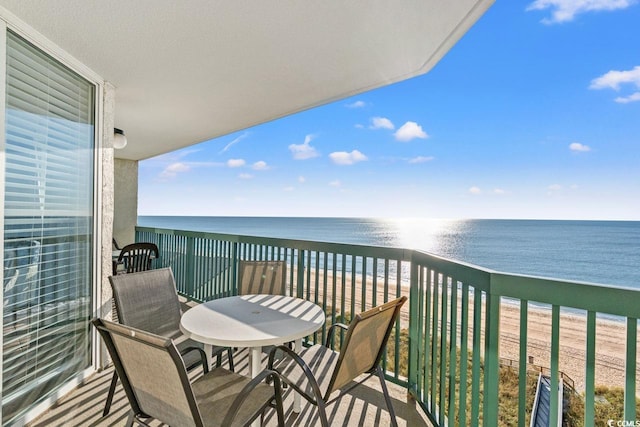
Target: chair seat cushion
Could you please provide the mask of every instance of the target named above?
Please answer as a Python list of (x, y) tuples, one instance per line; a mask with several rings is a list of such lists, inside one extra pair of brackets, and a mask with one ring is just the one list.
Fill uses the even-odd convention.
[[(327, 390), (333, 373), (339, 357), (339, 353), (319, 344), (307, 348), (303, 349), (299, 354), (314, 375), (323, 397)], [(286, 357), (274, 366), (288, 382), (294, 384), (302, 390), (306, 391), (309, 395), (314, 396), (305, 375), (299, 365), (290, 359)]]
[[(210, 426), (222, 426), (222, 421), (236, 398), (250, 379), (222, 368), (217, 368), (192, 383), (192, 388), (205, 425)], [(233, 422), (233, 426), (240, 426), (245, 424), (250, 418), (254, 414), (271, 401), (274, 397), (274, 388), (262, 382), (254, 388), (244, 402)]]

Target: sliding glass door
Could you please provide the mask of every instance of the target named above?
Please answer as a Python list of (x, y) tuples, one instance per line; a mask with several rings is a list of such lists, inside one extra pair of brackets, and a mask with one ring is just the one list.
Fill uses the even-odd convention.
[(2, 425), (10, 423), (36, 404), (51, 396), (57, 389), (91, 364), (91, 337), (89, 325), (92, 302), (92, 265), (94, 218), (93, 214), (95, 121), (95, 86), (9, 30), (7, 34), (6, 54), (5, 151), (3, 333)]

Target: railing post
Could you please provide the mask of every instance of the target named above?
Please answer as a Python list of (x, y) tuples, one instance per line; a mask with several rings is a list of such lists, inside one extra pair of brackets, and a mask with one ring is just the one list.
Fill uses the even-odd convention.
[(448, 356), (449, 360), (449, 376), (448, 380), (449, 390), (449, 403), (447, 412), (448, 414), (448, 422), (449, 426), (455, 426), (456, 400), (455, 392), (456, 386), (456, 360), (457, 350), (456, 346), (457, 342), (458, 321), (457, 317), (458, 289), (458, 284), (455, 280), (451, 280), (451, 297), (450, 323), (451, 325), (449, 329), (450, 333), (449, 343), (450, 351)]
[(195, 237), (188, 236), (186, 244), (186, 261), (185, 265), (186, 269), (185, 274), (186, 282), (184, 285), (185, 293), (191, 297), (194, 297), (194, 291), (195, 287), (194, 282), (195, 255)]
[(519, 362), (518, 366), (519, 378), (518, 399), (519, 403), (518, 416), (518, 425), (526, 426), (526, 394), (527, 378), (528, 342), (528, 300), (520, 300), (520, 327), (519, 338), (520, 342), (519, 355)]
[(296, 285), (297, 289), (296, 290), (297, 294), (296, 296), (300, 298), (304, 298), (304, 271), (305, 251), (301, 249), (298, 249), (297, 264), (297, 274)]
[(562, 422), (562, 411), (561, 404), (562, 396), (560, 392), (561, 386), (559, 376), (559, 351), (560, 329), (560, 307), (556, 304), (552, 305), (551, 326), (551, 335), (550, 388), (550, 400), (549, 419), (550, 425), (555, 425), (560, 426)]
[[(595, 410), (594, 406), (595, 400), (595, 358), (596, 336), (596, 313), (590, 310), (587, 314), (587, 327), (586, 348), (585, 381), (585, 405), (584, 420), (595, 420)], [(593, 425), (592, 421), (586, 421), (585, 426)]]
[(636, 359), (637, 347), (637, 318), (627, 318), (626, 360), (625, 367), (626, 377), (624, 393), (624, 420), (629, 421), (636, 421), (636, 371), (637, 363)]
[(459, 397), (458, 407), (459, 405), (459, 425), (467, 425), (467, 402), (468, 388), (467, 384), (468, 372), (468, 339), (469, 317), (469, 286), (467, 283), (463, 283), (462, 289), (461, 306), (461, 312), (460, 343), (461, 341), (460, 358)]
[(492, 294), (490, 285), (486, 298), (485, 341), (484, 368), (483, 426), (498, 426), (498, 402), (499, 380), (499, 331), (500, 309), (501, 299), (499, 295)]
[(412, 260), (410, 267), (410, 276), (409, 281), (410, 285), (409, 294), (409, 340), (408, 345), (409, 349), (408, 356), (408, 393), (418, 399), (418, 376), (419, 368), (418, 363), (420, 359), (419, 352), (420, 345), (419, 342), (419, 328), (422, 326), (420, 321), (422, 313), (419, 312), (419, 301), (420, 303), (418, 284), (418, 264)]
[(238, 283), (237, 279), (238, 263), (238, 245), (237, 241), (232, 243), (231, 255), (232, 259), (230, 264), (231, 268), (231, 281), (232, 281), (230, 290), (232, 295), (238, 295)]
[(157, 265), (156, 263), (156, 268), (164, 268), (169, 266), (168, 258), (164, 252), (165, 250), (165, 238), (166, 240), (165, 234), (161, 233), (157, 233), (159, 234), (154, 234), (157, 242), (157, 246), (161, 249), (159, 249), (159, 259)]

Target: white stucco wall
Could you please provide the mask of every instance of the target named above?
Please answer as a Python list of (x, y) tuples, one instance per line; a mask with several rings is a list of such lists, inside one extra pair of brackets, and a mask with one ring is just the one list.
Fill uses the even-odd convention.
[(138, 183), (138, 161), (119, 159), (114, 159), (114, 207), (113, 236), (121, 247), (135, 241), (135, 227), (137, 223)]
[[(111, 84), (105, 83), (103, 87), (103, 102), (102, 117), (103, 127), (102, 146), (99, 158), (101, 177), (101, 189), (98, 209), (100, 233), (101, 265), (99, 280), (97, 315), (102, 318), (111, 319), (112, 305), (112, 293), (108, 278), (112, 273), (112, 249), (111, 240), (113, 227), (114, 209), (114, 178), (113, 133), (106, 130), (114, 128), (115, 89)], [(97, 366), (105, 366), (109, 361), (108, 355), (104, 346), (99, 344), (96, 349), (95, 357)]]
[[(101, 156), (101, 198), (99, 204), (101, 243), (101, 259), (102, 265), (100, 278), (99, 301), (98, 315), (103, 318), (110, 319), (112, 314), (112, 292), (108, 278), (112, 273), (112, 236), (121, 246), (135, 241), (135, 227), (137, 223), (137, 198), (138, 162), (113, 158), (117, 153), (113, 148), (114, 115), (116, 106), (115, 89), (111, 84), (105, 82), (103, 92), (103, 138)], [(99, 366), (104, 366), (108, 363), (109, 359), (104, 346), (100, 346), (97, 356)]]

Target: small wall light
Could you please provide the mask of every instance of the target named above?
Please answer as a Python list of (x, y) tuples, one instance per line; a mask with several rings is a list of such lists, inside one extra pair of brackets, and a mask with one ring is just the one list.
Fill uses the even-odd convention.
[(123, 149), (127, 144), (127, 139), (122, 129), (114, 128), (114, 138), (113, 145), (114, 149)]

